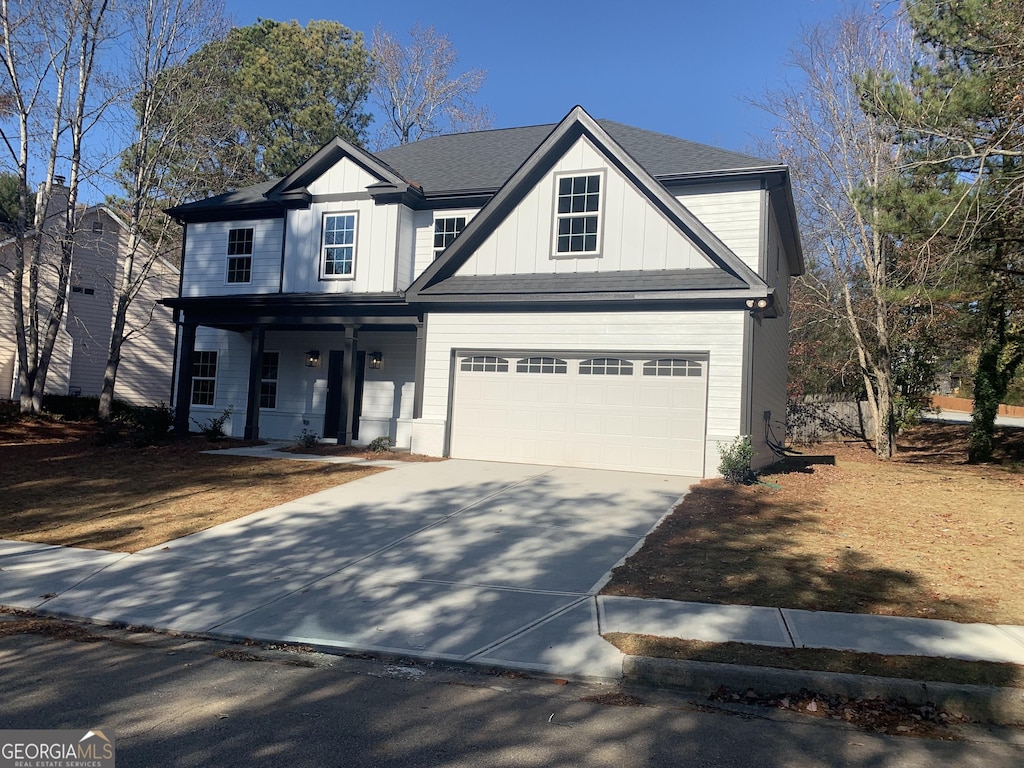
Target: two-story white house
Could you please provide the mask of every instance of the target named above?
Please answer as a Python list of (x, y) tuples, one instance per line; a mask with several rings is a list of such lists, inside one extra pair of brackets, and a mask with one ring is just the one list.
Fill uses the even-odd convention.
[(784, 434), (789, 279), (803, 270), (788, 168), (774, 163), (609, 121), (597, 121), (577, 106), (560, 123), (435, 137), (373, 154), (336, 139), (285, 178), (169, 210), (185, 228), (181, 296), (165, 300), (179, 315), (176, 429), (234, 409), (227, 428), (236, 436), (295, 439), (304, 429), (347, 445), (389, 435), (399, 447), (431, 455), (703, 476), (716, 474), (719, 444), (751, 434), (760, 466), (772, 460), (769, 444)]

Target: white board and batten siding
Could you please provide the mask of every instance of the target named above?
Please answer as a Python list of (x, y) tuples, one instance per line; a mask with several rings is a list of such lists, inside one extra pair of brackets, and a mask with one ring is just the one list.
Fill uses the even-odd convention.
[[(705, 268), (711, 266), (701, 252), (652, 205), (649, 199), (620, 174), (586, 138), (581, 138), (535, 186), (458, 271), (459, 275), (474, 276), (516, 274), (545, 274)], [(552, 257), (554, 241), (556, 178), (564, 174), (587, 175), (601, 174), (599, 241), (600, 256)]]
[(414, 424), (413, 450), (438, 453), (449, 429), (450, 389), (454, 384), (453, 356), (465, 351), (488, 350), (518, 352), (619, 357), (698, 357), (706, 364), (706, 421), (704, 425), (703, 468), (706, 473), (718, 465), (718, 441), (728, 441), (740, 431), (740, 414), (735, 406), (742, 394), (744, 314), (733, 312), (632, 312), (610, 313), (567, 312), (563, 313), (481, 313), (431, 314), (428, 320), (423, 418)]
[(760, 220), (762, 212), (762, 202), (766, 193), (761, 190), (758, 182), (743, 181), (699, 186), (685, 192), (675, 191), (674, 196), (709, 229), (749, 267), (756, 272), (760, 272)]
[[(312, 203), (309, 209), (289, 211), (285, 256), (284, 293), (377, 293), (394, 291), (398, 233), (399, 205), (377, 205), (370, 199)], [(325, 279), (322, 274), (321, 259), (323, 221), (326, 214), (356, 214), (355, 252), (352, 276)]]
[(440, 219), (464, 217), (467, 225), (476, 216), (480, 209), (474, 208), (464, 209), (424, 210), (412, 212), (415, 231), (413, 273), (412, 277), (414, 281), (435, 259), (434, 237), (435, 233), (435, 220)]
[[(751, 395), (751, 439), (755, 449), (754, 466), (759, 467), (772, 462), (775, 458), (768, 446), (768, 439), (785, 442), (787, 368), (789, 320), (788, 308), (789, 292), (789, 270), (774, 213), (769, 207), (767, 250), (765, 255), (764, 276), (768, 283), (775, 288), (779, 317), (752, 320), (753, 345)], [(765, 411), (770, 413), (769, 421), (773, 432), (765, 432)]]
[[(181, 296), (188, 297), (273, 293), (278, 291), (280, 286), (281, 251), (284, 222), (280, 219), (260, 219), (256, 220), (188, 223), (184, 271)], [(253, 228), (253, 245), (251, 279), (248, 283), (228, 283), (227, 278), (228, 254), (228, 237), (231, 229)]]

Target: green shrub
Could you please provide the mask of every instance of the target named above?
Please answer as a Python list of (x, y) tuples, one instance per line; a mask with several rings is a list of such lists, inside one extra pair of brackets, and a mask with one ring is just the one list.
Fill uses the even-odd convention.
[(748, 484), (754, 481), (756, 476), (751, 467), (751, 461), (754, 453), (750, 437), (744, 434), (735, 438), (731, 444), (725, 445), (719, 443), (718, 449), (721, 459), (718, 470), (722, 477), (728, 482), (736, 484)]
[(390, 451), (393, 444), (392, 439), (388, 436), (380, 436), (371, 441), (368, 446), (368, 450), (373, 453), (386, 453)]
[(315, 432), (306, 428), (303, 428), (299, 435), (296, 436), (297, 444), (305, 449), (311, 449), (316, 448), (319, 444), (319, 435)]
[(131, 427), (133, 431), (132, 438), (133, 444), (137, 446), (151, 445), (163, 442), (169, 438), (174, 418), (174, 411), (162, 402), (155, 406), (127, 406), (126, 413), (120, 418)]
[(192, 418), (194, 424), (199, 427), (201, 433), (205, 436), (208, 441), (216, 441), (226, 436), (224, 429), (225, 424), (232, 414), (233, 409), (230, 407), (223, 411), (219, 417), (212, 417), (205, 422), (201, 423)]
[(98, 411), (99, 397), (88, 397), (64, 395), (48, 395), (43, 396), (42, 405), (43, 412), (67, 421), (85, 421), (96, 418)]

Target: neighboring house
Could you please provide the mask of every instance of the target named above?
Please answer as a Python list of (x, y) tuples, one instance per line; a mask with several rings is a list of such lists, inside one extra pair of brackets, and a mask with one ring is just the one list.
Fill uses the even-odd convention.
[(294, 439), (303, 429), (349, 444), (388, 435), (398, 446), (430, 455), (705, 476), (717, 473), (718, 445), (750, 433), (760, 466), (771, 461), (766, 427), (784, 437), (789, 278), (803, 270), (789, 176), (786, 166), (591, 117), (577, 106), (559, 124), (441, 136), (372, 154), (336, 139), (285, 178), (181, 206), (168, 212), (186, 227), (180, 297), (164, 301), (178, 311), (181, 327), (176, 404), (177, 429), (233, 410), (227, 426), (234, 436)]
[[(99, 396), (110, 344), (117, 288), (121, 280), (124, 255), (128, 248), (127, 224), (105, 205), (82, 208), (77, 217), (70, 279), (66, 298), (65, 315), (55, 345), (46, 385), (47, 394)], [(178, 289), (178, 268), (159, 256), (129, 311), (127, 326), (129, 337), (123, 348), (115, 386), (115, 397), (141, 406), (170, 402), (176, 333), (171, 310), (156, 301)], [(17, 398), (19, 394), (17, 348), (14, 326), (11, 271), (14, 260), (14, 240), (0, 242), (0, 290), (6, 298), (0, 319), (0, 398)], [(40, 306), (45, 312), (53, 302), (59, 259), (54, 236), (62, 225), (68, 203), (67, 187), (55, 186), (40, 235), (30, 232), (26, 244), (26, 258), (36, 236), (44, 237), (44, 261), (40, 274)], [(138, 260), (149, 258), (152, 251), (143, 243)]]

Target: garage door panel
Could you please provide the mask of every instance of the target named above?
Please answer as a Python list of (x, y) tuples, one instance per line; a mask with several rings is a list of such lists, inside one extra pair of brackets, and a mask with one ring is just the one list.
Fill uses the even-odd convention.
[[(550, 357), (550, 352), (519, 355), (501, 355), (511, 361), (507, 371), (463, 371), (457, 368), (452, 418), (451, 455), (458, 457), (692, 475), (703, 474), (706, 376), (641, 375), (646, 360), (617, 353), (595, 356), (624, 360), (613, 368), (633, 372), (627, 375), (607, 374), (608, 365), (596, 363), (593, 356), (556, 355), (563, 364), (556, 373), (535, 364), (518, 366), (515, 361)], [(588, 373), (579, 373), (583, 360)]]

